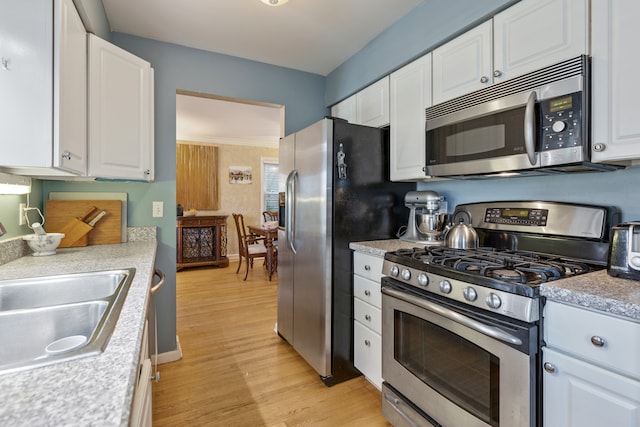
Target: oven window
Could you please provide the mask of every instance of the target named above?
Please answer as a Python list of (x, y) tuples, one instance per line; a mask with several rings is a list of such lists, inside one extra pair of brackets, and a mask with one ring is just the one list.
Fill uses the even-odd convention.
[(450, 331), (412, 315), (395, 310), (394, 358), (423, 382), (465, 410), (492, 426), (499, 426), (499, 358)]

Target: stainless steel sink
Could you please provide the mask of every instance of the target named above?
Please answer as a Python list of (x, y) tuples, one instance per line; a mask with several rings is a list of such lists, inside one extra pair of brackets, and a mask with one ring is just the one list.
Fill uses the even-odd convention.
[(98, 354), (104, 351), (116, 325), (120, 312), (135, 273), (135, 269), (117, 270), (43, 277), (25, 280), (0, 281), (0, 374), (22, 370)]
[(107, 298), (112, 295), (121, 284), (133, 273), (129, 269), (114, 270), (62, 275), (13, 280), (0, 281), (0, 311), (28, 308), (32, 308), (56, 305)]

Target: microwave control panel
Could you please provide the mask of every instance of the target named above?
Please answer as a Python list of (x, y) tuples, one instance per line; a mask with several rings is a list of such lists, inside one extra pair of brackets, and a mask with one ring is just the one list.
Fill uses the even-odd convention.
[(578, 147), (582, 145), (582, 92), (574, 93), (540, 101), (540, 116), (541, 120), (540, 151), (546, 151), (574, 147)]

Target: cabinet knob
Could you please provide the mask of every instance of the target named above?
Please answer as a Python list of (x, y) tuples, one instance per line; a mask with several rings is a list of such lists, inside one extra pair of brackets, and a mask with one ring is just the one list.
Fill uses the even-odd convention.
[(64, 151), (61, 156), (63, 159), (67, 160), (71, 160), (71, 153), (68, 151)]
[(371, 294), (372, 293), (368, 290), (365, 290), (364, 293), (366, 296), (370, 296)]
[(602, 337), (598, 336), (592, 336), (591, 338), (591, 342), (594, 346), (599, 347), (604, 347), (605, 343), (605, 341)]
[(149, 174), (150, 176), (150, 172), (151, 173), (149, 169), (148, 169), (144, 171), (144, 174), (148, 176)]
[(372, 268), (368, 265), (365, 265), (364, 268), (366, 271), (370, 271), (371, 269)]
[(498, 77), (502, 76), (502, 72), (499, 70), (494, 70), (493, 75), (494, 77)]
[(556, 369), (554, 365), (548, 362), (545, 362), (543, 365), (545, 371), (548, 373), (552, 374), (556, 372)]
[(487, 78), (489, 77), (483, 76), (480, 78), (480, 82), (484, 84), (484, 83), (488, 83), (489, 79)]
[(365, 320), (370, 321), (371, 321), (371, 316), (367, 314), (366, 316), (365, 314)]
[(606, 144), (602, 143), (597, 143), (593, 145), (593, 150), (597, 152), (601, 152), (605, 150), (606, 148)]
[(368, 347), (371, 345), (370, 340), (366, 339), (365, 341), (364, 339), (364, 344)]
[(10, 58), (4, 57), (1, 58), (2, 67), (4, 70), (9, 71)]

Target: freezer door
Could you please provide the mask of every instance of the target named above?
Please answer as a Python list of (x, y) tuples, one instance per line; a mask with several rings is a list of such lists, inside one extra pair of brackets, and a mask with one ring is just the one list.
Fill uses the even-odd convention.
[[(288, 246), (289, 242), (287, 238), (287, 229), (280, 228), (278, 232), (279, 249), (278, 250), (278, 295), (277, 318), (277, 330), (280, 335), (290, 343), (293, 344), (293, 304), (294, 280), (293, 276), (294, 268), (294, 255)], [(279, 151), (279, 191), (285, 192), (285, 218), (291, 213), (291, 209), (294, 202), (290, 199), (292, 195), (287, 193), (288, 178), (294, 170), (295, 133), (280, 140)]]
[(295, 144), (295, 167), (297, 177), (294, 213), (295, 235), (294, 242), (295, 252), (293, 307), (293, 346), (304, 359), (323, 377), (331, 376), (331, 273), (332, 269), (331, 246), (331, 207), (332, 181), (331, 177), (332, 165), (329, 161), (332, 144), (333, 122), (325, 119), (296, 133)]

